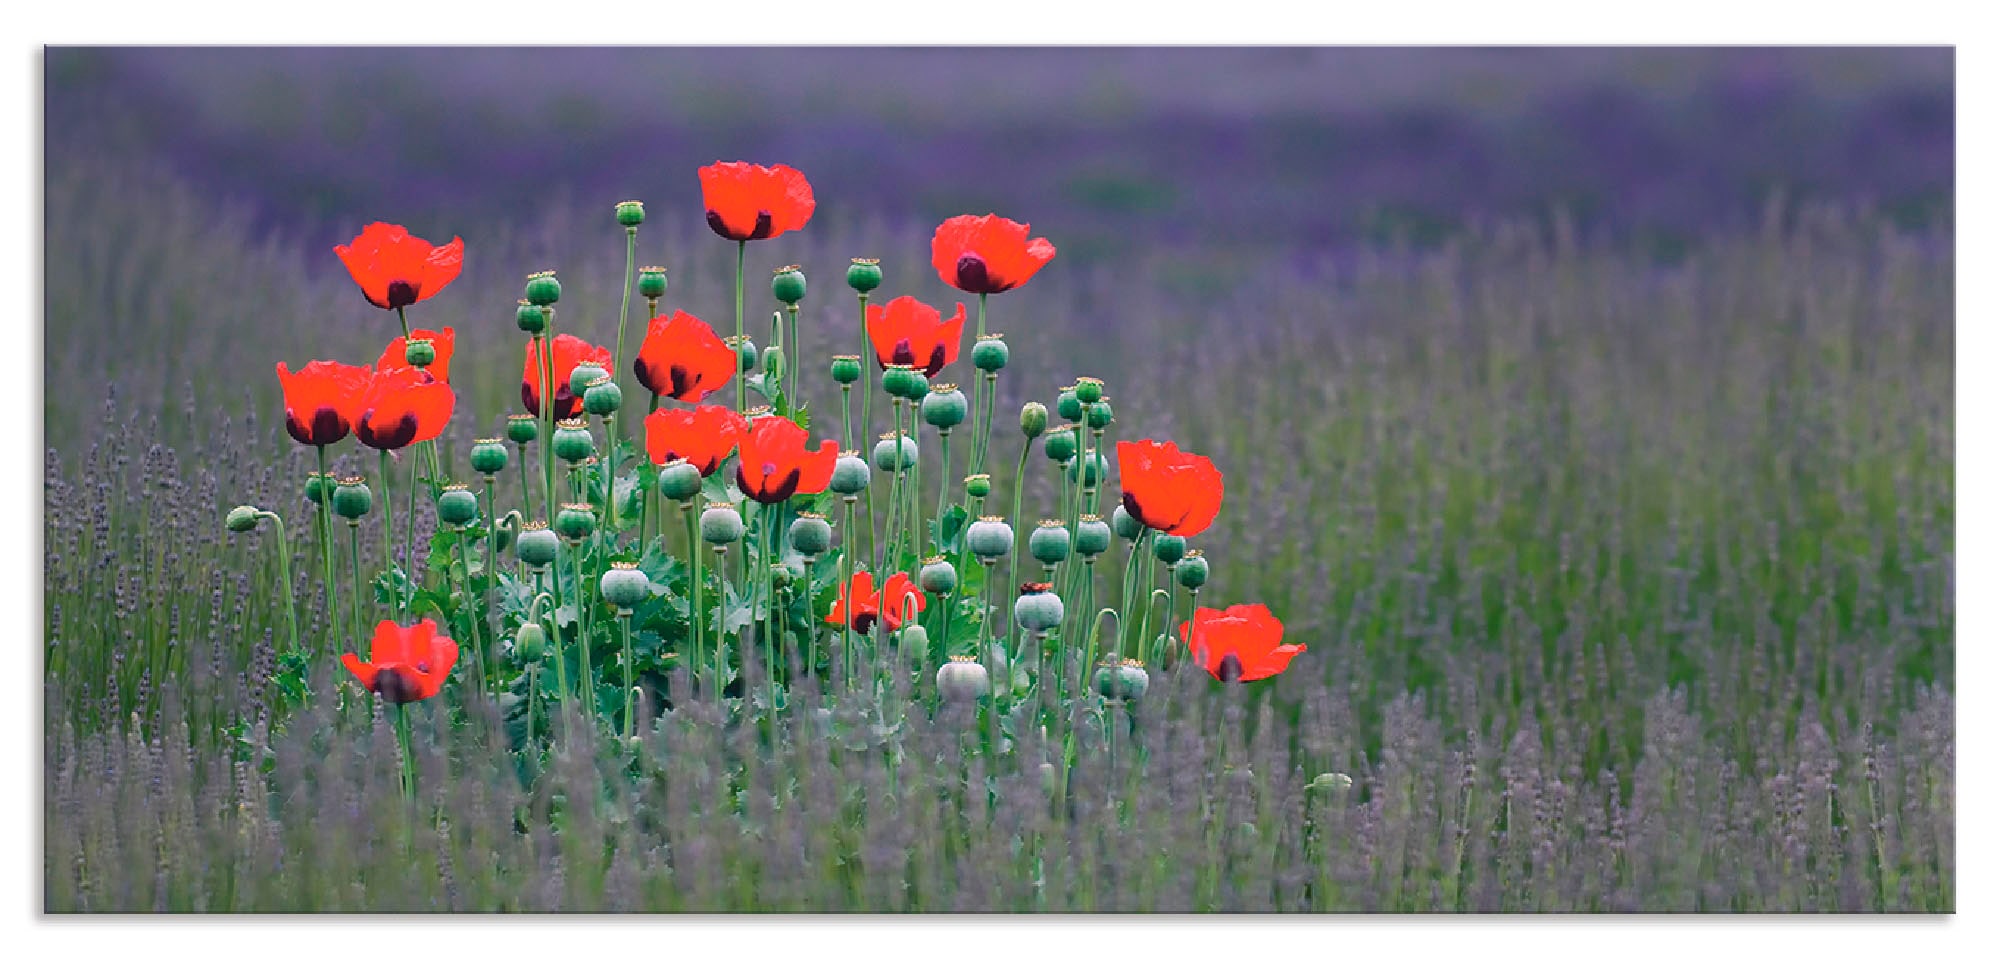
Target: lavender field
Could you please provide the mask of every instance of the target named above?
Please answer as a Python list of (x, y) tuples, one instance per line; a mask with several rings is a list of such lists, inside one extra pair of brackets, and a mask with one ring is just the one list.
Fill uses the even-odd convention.
[[(1954, 912), (1955, 770), (1952, 94), (1950, 51), (1186, 51), (1088, 60), (1088, 51), (739, 51), (560, 51), (540, 79), (504, 68), (520, 51), (439, 53), (432, 83), (406, 83), (374, 52), (48, 51), (49, 116), (46, 192), (44, 479), (43, 905), (48, 912)], [(994, 393), (993, 503), (1022, 495), (1021, 539), (1077, 485), (1013, 424), (1018, 409), (1095, 376), (1116, 408), (1113, 438), (1168, 437), (1213, 459), (1228, 481), (1221, 517), (1192, 540), (1213, 570), (1200, 604), (1265, 603), (1304, 652), (1269, 679), (1225, 682), (1189, 662), (1151, 661), (1143, 698), (1034, 688), (1000, 735), (986, 710), (937, 694), (932, 668), (787, 673), (782, 710), (748, 690), (779, 685), (749, 646), (731, 698), (709, 697), (665, 626), (641, 644), (643, 720), (633, 734), (596, 735), (597, 707), (537, 735), (525, 695), (462, 671), (413, 718), (414, 794), (406, 794), (396, 730), (336, 659), (288, 644), (287, 585), (308, 647), (351, 646), (351, 592), (329, 604), (315, 532), (311, 450), (289, 437), (275, 362), (372, 361), (401, 328), (362, 297), (330, 249), (378, 218), (465, 243), (464, 271), (410, 320), (456, 330), (456, 411), (436, 447), (450, 465), (520, 412), (522, 277), (559, 270), (563, 329), (602, 344), (617, 340), (626, 239), (612, 204), (643, 199), (638, 260), (669, 270), (663, 306), (727, 324), (736, 251), (705, 223), (696, 166), (738, 157), (805, 170), (820, 202), (808, 227), (748, 246), (752, 329), (764, 346), (772, 269), (799, 263), (810, 283), (788, 354), (814, 435), (839, 435), (841, 395), (827, 364), (858, 341), (850, 258), (880, 257), (884, 292), (972, 305), (930, 268), (931, 229), (943, 215), (996, 209), (1052, 239), (1059, 255), (989, 309), (1012, 352)], [(415, 481), (412, 453), (380, 500), (417, 503), (414, 553), (362, 526), (354, 565), (475, 573)], [(224, 514), (247, 503), (282, 517), (290, 583), (278, 569), (279, 530), (226, 531)], [(1095, 571), (1094, 596), (1113, 605), (1132, 568), (1118, 544)], [(334, 474), (376, 476), (374, 449), (334, 445)], [(920, 429), (924, 501), (945, 449)], [(1075, 98), (1073, 112), (1037, 113), (1052, 89)]]

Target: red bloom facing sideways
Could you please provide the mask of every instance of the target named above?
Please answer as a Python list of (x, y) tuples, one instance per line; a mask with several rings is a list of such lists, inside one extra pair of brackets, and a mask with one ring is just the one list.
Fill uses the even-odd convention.
[(576, 367), (586, 361), (593, 361), (609, 370), (612, 360), (610, 350), (600, 346), (594, 346), (571, 334), (560, 334), (552, 340), (530, 340), (527, 345), (521, 389), (522, 402), (527, 411), (538, 416), (541, 412), (542, 387), (541, 365), (543, 359), (537, 343), (547, 343), (552, 350), (556, 388), (554, 395), (555, 418), (559, 420), (577, 418), (583, 411), (582, 398), (571, 392), (569, 381)]
[(1197, 608), (1192, 623), (1182, 623), (1181, 636), (1195, 662), (1220, 680), (1248, 682), (1266, 678), (1284, 671), (1295, 655), (1307, 649), (1304, 644), (1282, 644), (1283, 625), (1263, 604), (1231, 606), (1223, 610)]
[(1056, 249), (1046, 238), (1028, 239), (1028, 226), (993, 214), (983, 216), (961, 215), (946, 220), (935, 231), (932, 243), (933, 265), (944, 282), (967, 293), (982, 294), (1003, 292), (1022, 285), (1054, 257)]
[(832, 440), (824, 440), (816, 452), (806, 449), (809, 438), (807, 431), (790, 420), (776, 416), (765, 416), (750, 422), (746, 438), (739, 446), (738, 486), (745, 495), (766, 505), (782, 502), (796, 494), (810, 494), (823, 491), (831, 479), (838, 456), (838, 444)]
[(866, 306), (866, 327), (880, 367), (884, 369), (893, 364), (915, 366), (930, 379), (957, 359), (965, 316), (964, 304), (959, 302), (952, 319), (941, 321), (939, 311), (909, 296), (900, 296), (883, 305)]
[(811, 187), (802, 172), (781, 164), (769, 168), (740, 161), (715, 163), (698, 170), (708, 225), (722, 238), (739, 241), (767, 239), (805, 226), (816, 208)]
[(462, 267), (464, 241), (457, 237), (444, 246), (434, 246), (398, 225), (378, 222), (370, 224), (349, 244), (333, 248), (370, 303), (382, 309), (394, 309), (410, 305), (433, 296), (458, 276)]
[(397, 450), (414, 443), (438, 438), (448, 423), (455, 406), (455, 395), (450, 386), (417, 367), (405, 367), (375, 373), (361, 415), (354, 421), (354, 433), (361, 443), (377, 450)]
[(1123, 441), (1116, 444), (1123, 504), (1128, 513), (1144, 525), (1172, 535), (1193, 536), (1207, 529), (1219, 513), (1224, 493), (1222, 475), (1207, 457), (1183, 452), (1173, 442)]
[[(412, 337), (421, 340), (431, 340), (436, 356), (434, 361), (423, 369), (441, 382), (449, 382), (448, 372), (454, 346), (454, 328), (446, 327), (439, 332), (420, 328), (412, 330)], [(407, 338), (398, 336), (390, 342), (376, 363), (377, 372), (383, 372), (400, 368), (408, 368), (412, 365), (406, 360)]]
[(652, 319), (633, 362), (633, 371), (639, 382), (656, 395), (687, 402), (699, 402), (728, 383), (738, 368), (738, 354), (721, 340), (709, 324), (690, 314), (678, 310), (670, 317), (661, 316)]
[(341, 662), (365, 686), (391, 704), (402, 704), (432, 697), (439, 692), (458, 656), (459, 649), (456, 641), (438, 633), (438, 626), (433, 620), (425, 619), (412, 626), (400, 626), (386, 619), (379, 623), (372, 638), (369, 662), (363, 662), (353, 653), (344, 654)]
[(275, 364), (286, 404), (286, 429), (301, 444), (316, 446), (330, 445), (345, 437), (360, 416), (372, 379), (372, 368), (364, 366), (352, 366), (332, 361), (313, 361), (294, 374), (283, 361)]
[(825, 621), (829, 623), (844, 624), (856, 633), (867, 634), (878, 619), (886, 632), (902, 627), (910, 596), (915, 598), (914, 611), (921, 612), (925, 607), (925, 598), (912, 582), (907, 573), (897, 572), (886, 581), (880, 593), (874, 592), (872, 575), (865, 570), (854, 574), (848, 587), (842, 591), (842, 598), (836, 602)]
[(648, 456), (658, 466), (677, 458), (683, 459), (695, 466), (704, 477), (711, 476), (738, 445), (749, 429), (743, 418), (733, 410), (722, 406), (703, 405), (690, 408), (654, 410), (645, 420), (645, 439)]

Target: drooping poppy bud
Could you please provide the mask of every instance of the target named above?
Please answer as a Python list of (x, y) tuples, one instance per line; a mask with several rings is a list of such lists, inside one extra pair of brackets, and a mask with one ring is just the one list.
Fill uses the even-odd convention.
[(516, 633), (514, 643), (515, 652), (524, 663), (535, 663), (542, 659), (546, 651), (546, 634), (540, 625), (532, 622), (522, 623)]
[(259, 511), (256, 507), (248, 505), (239, 505), (228, 512), (225, 517), (225, 527), (228, 531), (236, 533), (246, 533), (255, 529), (259, 523)]

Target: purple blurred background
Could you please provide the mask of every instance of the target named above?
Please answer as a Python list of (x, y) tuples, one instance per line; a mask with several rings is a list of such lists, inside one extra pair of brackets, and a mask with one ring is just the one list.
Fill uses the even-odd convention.
[(1131, 246), (1294, 250), (1304, 254), (1391, 238), (1426, 244), (1473, 220), (1566, 214), (1589, 235), (1637, 240), (1668, 256), (1700, 231), (1753, 223), (1767, 199), (1867, 201), (1908, 223), (1948, 216), (1953, 194), (1953, 52), (1949, 49), (1309, 49), (1305, 48), (663, 49), (133, 49), (49, 49), (46, 59), (48, 168), (86, 157), (164, 166), (219, 198), (247, 202), (265, 225), (321, 243), (343, 239), (368, 218), (396, 218), (423, 233), (466, 234), (557, 202), (603, 207), (632, 196), (657, 211), (699, 202), (694, 168), (720, 158), (789, 163), (808, 172), (828, 220), (926, 221), (961, 212), (999, 210), (1058, 240), (1070, 261), (1115, 261)]

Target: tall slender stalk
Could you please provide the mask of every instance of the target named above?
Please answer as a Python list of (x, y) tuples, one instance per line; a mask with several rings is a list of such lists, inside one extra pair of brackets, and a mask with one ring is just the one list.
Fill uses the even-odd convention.
[(632, 646), (631, 613), (629, 609), (620, 608), (617, 617), (621, 623), (623, 671), (624, 681), (622, 698), (624, 716), (623, 735), (628, 739), (632, 736), (634, 725), (634, 712), (636, 704), (632, 658)]
[(383, 495), (382, 540), (384, 551), (384, 561), (392, 570), (398, 567), (392, 544), (393, 506), (393, 497), (391, 481), (392, 474), (389, 450), (378, 450), (379, 469)]
[(297, 620), (294, 590), (290, 569), (290, 548), (282, 518), (273, 512), (260, 510), (257, 514), (259, 518), (271, 521), (276, 529), (279, 571), (286, 594), (286, 610), (290, 644), (289, 648), (295, 650), (301, 648)]
[[(744, 333), (744, 265), (747, 242), (739, 240), (735, 267), (734, 286), (734, 307), (735, 333), (738, 343), (742, 340)], [(736, 411), (740, 414), (746, 411), (745, 376), (740, 372), (735, 376), (736, 392)]]
[(584, 704), (587, 716), (594, 726), (596, 710), (594, 672), (590, 656), (590, 638), (583, 597), (581, 547), (573, 544), (570, 549), (573, 592), (576, 604), (575, 618), (578, 625), (579, 674), (580, 696)]
[(351, 560), (352, 582), (355, 598), (352, 604), (352, 626), (356, 640), (357, 653), (361, 651), (361, 636), (365, 635), (362, 608), (362, 596), (360, 567), (359, 520), (349, 520), (351, 545)]
[(322, 494), (317, 504), (326, 534), (321, 538), (323, 576), (328, 602), (328, 620), (330, 624), (339, 623), (339, 613), (337, 597), (335, 556), (333, 541), (333, 526), (331, 508), (333, 479), (327, 464), (326, 446), (316, 446)]

